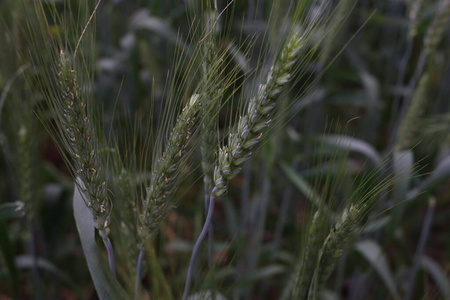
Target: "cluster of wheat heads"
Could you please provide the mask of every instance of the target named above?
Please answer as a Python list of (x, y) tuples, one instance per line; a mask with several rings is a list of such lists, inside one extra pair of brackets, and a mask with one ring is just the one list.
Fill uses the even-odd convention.
[[(207, 1), (203, 1), (199, 13), (202, 17), (191, 25), (197, 32), (188, 38), (194, 40), (189, 47), (181, 41), (178, 45), (182, 53), (174, 61), (174, 65), (187, 64), (186, 73), (174, 75), (167, 89), (166, 99), (157, 112), (162, 116), (155, 128), (145, 129), (142, 124), (134, 127), (141, 136), (132, 131), (126, 141), (131, 145), (122, 146), (123, 141), (114, 133), (107, 133), (95, 103), (93, 87), (93, 29), (89, 24), (97, 6), (88, 5), (83, 12), (85, 21), (75, 25), (58, 14), (58, 9), (50, 4), (36, 3), (34, 8), (38, 15), (35, 23), (29, 19), (30, 39), (36, 51), (31, 53), (35, 72), (27, 76), (31, 85), (37, 85), (46, 101), (42, 106), (41, 117), (58, 144), (74, 178), (79, 192), (107, 249), (110, 269), (114, 274), (120, 269), (119, 278), (138, 298), (146, 251), (151, 268), (158, 263), (148, 246), (158, 233), (158, 228), (177, 201), (175, 195), (181, 179), (195, 167), (189, 160), (200, 147), (203, 177), (206, 217), (203, 229), (194, 247), (188, 271), (183, 298), (188, 299), (196, 267), (196, 259), (203, 240), (208, 234), (212, 240), (212, 222), (215, 198), (223, 196), (227, 191), (229, 183), (238, 175), (266, 136), (270, 136), (269, 125), (284, 122), (277, 119), (277, 109), (292, 85), (302, 83), (301, 76), (306, 74), (311, 61), (318, 55), (320, 42), (326, 37), (331, 12), (325, 1), (291, 1), (292, 12), (280, 28), (286, 37), (277, 40), (267, 32), (266, 44), (274, 38), (279, 45), (266, 45), (267, 49), (261, 52), (254, 73), (241, 75), (230, 63), (231, 46), (220, 47), (215, 31), (222, 13)], [(331, 215), (323, 199), (311, 219), (305, 244), (297, 270), (285, 291), (286, 299), (305, 299), (312, 296), (323, 285), (344, 249), (358, 233), (378, 194), (392, 185), (390, 179), (363, 193), (357, 192), (336, 217)], [(228, 113), (229, 128), (219, 132), (219, 113), (223, 105)], [(62, 33), (52, 33), (46, 17), (49, 13), (66, 30)], [(124, 255), (125, 266), (116, 266), (114, 250)], [(237, 113), (225, 105), (230, 98), (239, 102)], [(240, 77), (250, 88), (248, 93), (239, 93)], [(110, 280), (101, 284), (120, 285), (118, 281)], [(107, 297), (101, 292), (103, 288), (96, 285), (100, 297)], [(51, 111), (51, 119), (46, 119), (45, 109)], [(275, 25), (282, 16), (273, 16)], [(286, 108), (292, 107), (295, 103), (287, 103)], [(148, 111), (150, 117), (155, 111)]]

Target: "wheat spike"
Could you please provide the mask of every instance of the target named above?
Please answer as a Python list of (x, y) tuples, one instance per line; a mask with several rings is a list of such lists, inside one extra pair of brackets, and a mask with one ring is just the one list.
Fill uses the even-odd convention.
[(140, 236), (144, 239), (153, 237), (157, 232), (158, 225), (164, 219), (173, 203), (173, 201), (170, 196), (175, 185), (178, 173), (178, 168), (186, 149), (188, 143), (192, 135), (196, 119), (196, 116), (201, 107), (198, 94), (194, 94), (179, 116), (175, 125), (170, 135), (164, 150), (162, 156), (157, 159), (153, 167), (151, 181), (147, 191), (146, 199), (143, 202), (143, 207), (140, 218), (141, 223), (140, 230)]
[(218, 162), (215, 167), (214, 172), (214, 187), (211, 194), (214, 198), (223, 194), (227, 191), (227, 182), (236, 176), (242, 168), (244, 163), (250, 158), (254, 147), (261, 139), (263, 134), (263, 129), (269, 125), (271, 119), (272, 111), (275, 107), (277, 98), (290, 80), (292, 76), (292, 70), (294, 65), (298, 59), (300, 51), (302, 47), (302, 38), (295, 32), (290, 38), (285, 46), (277, 63), (273, 65), (269, 72), (265, 83), (260, 85), (256, 96), (251, 99), (248, 106), (246, 114), (240, 117), (238, 124), (234, 131), (229, 136), (228, 145), (219, 149)]
[(108, 195), (106, 180), (105, 171), (101, 166), (103, 165), (98, 155), (96, 144), (95, 146), (96, 139), (88, 111), (87, 105), (84, 99), (76, 78), (76, 73), (65, 54), (62, 50), (60, 56), (58, 77), (59, 81), (58, 83), (61, 94), (63, 115), (60, 120), (65, 131), (62, 135), (66, 139), (65, 144), (73, 161), (74, 175), (80, 178), (84, 185), (83, 191), (86, 196), (85, 202), (93, 215), (97, 230), (105, 230), (109, 225), (109, 221), (111, 207)]

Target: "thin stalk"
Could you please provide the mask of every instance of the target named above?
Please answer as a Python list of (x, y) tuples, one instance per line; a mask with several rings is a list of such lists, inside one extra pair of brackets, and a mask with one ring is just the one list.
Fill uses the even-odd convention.
[[(238, 233), (241, 238), (242, 245), (247, 246), (249, 228), (250, 216), (250, 195), (251, 191), (252, 169), (252, 161), (249, 161), (247, 165), (244, 166), (243, 173), (243, 186), (241, 189), (241, 199), (240, 204), (241, 210), (239, 231)], [(248, 262), (247, 257), (243, 256), (238, 262), (236, 268), (238, 276), (237, 277), (237, 281), (239, 278), (243, 278), (249, 273)], [(233, 297), (237, 299), (242, 297), (244, 291), (244, 287), (234, 289), (234, 293)]]
[[(212, 223), (208, 225), (208, 263), (210, 270), (213, 266), (213, 256), (214, 248), (213, 244), (214, 240), (214, 233)], [(205, 194), (205, 212), (208, 213), (209, 208), (210, 204), (209, 200), (210, 198), (209, 194)]]
[(116, 276), (115, 263), (115, 259), (113, 247), (108, 236), (107, 232), (105, 230), (101, 230), (99, 231), (106, 249), (107, 249), (108, 259), (110, 269), (114, 276), (115, 278)]
[(404, 300), (408, 300), (411, 299), (414, 288), (415, 281), (417, 273), (419, 269), (420, 258), (424, 251), (427, 240), (428, 239), (434, 214), (435, 210), (436, 203), (436, 199), (432, 196), (429, 200), (428, 207), (425, 218), (423, 224), (419, 241), (414, 258), (414, 262), (410, 272), (407, 284), (406, 292)]
[(11, 195), (14, 199), (19, 199), (19, 193), (17, 189), (17, 184), (13, 175), (14, 173), (14, 167), (13, 158), (10, 146), (2, 129), (1, 124), (0, 125), (0, 145), (6, 165), (7, 175), (10, 187)]
[(251, 170), (252, 169), (251, 165), (251, 161), (244, 167), (243, 174), (243, 182), (244, 180), (241, 196), (241, 224), (240, 228), (243, 236), (244, 236), (244, 239), (247, 235), (248, 229), (250, 200), (250, 196), (251, 178), (252, 177)]
[(30, 236), (29, 243), (28, 245), (30, 253), (33, 259), (32, 272), (33, 289), (34, 295), (34, 299), (43, 299), (43, 297), (41, 289), (41, 282), (38, 267), (37, 260), (38, 262), (38, 256), (36, 246), (35, 232), (34, 227), (31, 220), (28, 217), (27, 222), (27, 224)]
[[(256, 269), (261, 251), (262, 236), (263, 236), (267, 216), (267, 212), (270, 198), (271, 184), (270, 174), (266, 171), (265, 173), (261, 190), (261, 197), (257, 203), (252, 223), (250, 245), (249, 244), (251, 250), (249, 258), (249, 263), (250, 273), (253, 273)], [(266, 169), (270, 167), (265, 166)]]
[(280, 247), (283, 232), (289, 212), (289, 209), (291, 202), (293, 191), (293, 190), (292, 186), (288, 186), (283, 193), (283, 196), (280, 208), (278, 219), (276, 226), (273, 240), (272, 245), (272, 251), (273, 253), (277, 253)]
[(210, 196), (208, 211), (204, 225), (200, 234), (194, 246), (188, 268), (188, 272), (186, 280), (185, 287), (182, 300), (186, 300), (189, 294), (192, 280), (193, 272), (195, 266), (196, 260), (201, 244), (206, 236), (208, 232), (209, 226), (210, 226), (214, 210), (215, 201), (214, 197)]
[(136, 270), (136, 274), (135, 291), (135, 298), (133, 299), (137, 300), (139, 297), (139, 290), (140, 282), (141, 278), (142, 266), (143, 261), (145, 252), (143, 251), (145, 250), (141, 250), (139, 253)]

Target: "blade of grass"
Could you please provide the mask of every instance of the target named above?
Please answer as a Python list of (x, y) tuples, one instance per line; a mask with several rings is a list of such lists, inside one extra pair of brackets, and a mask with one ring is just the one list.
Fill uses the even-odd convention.
[(438, 263), (431, 258), (425, 255), (422, 255), (419, 260), (422, 268), (430, 274), (440, 289), (444, 298), (446, 299), (450, 299), (450, 280), (446, 273)]
[(96, 243), (95, 238), (95, 225), (90, 211), (86, 206), (80, 191), (76, 184), (73, 200), (74, 215), (78, 231), (88, 267), (98, 295), (101, 300), (105, 299), (118, 300), (131, 298), (126, 292), (111, 272)]
[(355, 245), (355, 249), (372, 265), (379, 275), (385, 284), (394, 299), (400, 299), (397, 289), (395, 285), (395, 280), (393, 275), (389, 267), (387, 259), (382, 249), (378, 243), (372, 240), (364, 240), (359, 242)]

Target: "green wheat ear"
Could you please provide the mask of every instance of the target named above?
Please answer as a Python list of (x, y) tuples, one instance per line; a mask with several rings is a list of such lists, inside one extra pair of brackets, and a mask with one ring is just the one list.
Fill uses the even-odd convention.
[(184, 156), (188, 143), (191, 138), (196, 122), (196, 116), (200, 109), (201, 105), (198, 94), (193, 94), (188, 103), (181, 112), (164, 148), (162, 155), (156, 159), (152, 168), (151, 180), (147, 190), (147, 194), (142, 204), (142, 208), (140, 214), (140, 219), (141, 225), (139, 229), (140, 236), (144, 239), (151, 238), (156, 235), (160, 222), (165, 218), (170, 208), (175, 204), (171, 196), (176, 183), (179, 171), (179, 166)]
[[(293, 280), (292, 295), (293, 299), (307, 299), (311, 285), (319, 254), (319, 250), (322, 243), (322, 236), (321, 227), (324, 221), (324, 214), (321, 210), (317, 210), (309, 227), (307, 241), (302, 254), (301, 261), (298, 268), (295, 272), (296, 275)], [(281, 299), (291, 299), (287, 294)], [(286, 291), (291, 290), (288, 287)]]
[(91, 117), (88, 113), (88, 109), (87, 104), (76, 78), (76, 72), (72, 67), (65, 53), (61, 49), (58, 66), (58, 86), (60, 93), (61, 103), (54, 103), (55, 108), (60, 110), (59, 120), (61, 123), (61, 129), (64, 130), (61, 134), (64, 139), (63, 143), (67, 150), (72, 161), (73, 172), (75, 176), (80, 178), (84, 185), (83, 191), (86, 196), (84, 200), (86, 205), (92, 213), (95, 223), (96, 228), (100, 230), (104, 230), (109, 227), (111, 206), (108, 194), (105, 172), (102, 162), (98, 154), (95, 131), (93, 128)]
[(333, 271), (336, 263), (343, 254), (344, 250), (358, 234), (361, 228), (361, 222), (362, 218), (367, 212), (367, 204), (358, 205), (345, 209), (336, 225), (332, 229), (324, 242), (319, 254), (319, 263), (316, 271), (317, 281), (316, 283), (318, 288), (322, 287)]
[(427, 74), (423, 74), (421, 78), (417, 89), (413, 96), (412, 101), (400, 126), (399, 132), (395, 148), (397, 151), (401, 151), (408, 150), (414, 147), (417, 142), (417, 137), (423, 129), (419, 128), (420, 120), (426, 116), (428, 108), (432, 102), (429, 96), (430, 92), (430, 76)]
[(215, 167), (214, 174), (214, 181), (215, 185), (211, 193), (212, 197), (217, 197), (223, 194), (227, 191), (227, 182), (236, 176), (241, 170), (245, 162), (251, 157), (253, 148), (261, 140), (263, 133), (263, 129), (269, 125), (271, 119), (272, 111), (277, 103), (275, 102), (283, 89), (291, 79), (293, 72), (293, 68), (299, 57), (300, 51), (302, 48), (302, 38), (298, 33), (294, 33), (289, 39), (286, 45), (283, 49), (280, 57), (276, 64), (272, 66), (267, 76), (266, 82), (260, 85), (256, 96), (251, 99), (248, 106), (246, 114), (239, 119), (237, 126), (233, 132), (229, 134), (228, 145), (219, 149), (218, 162)]

